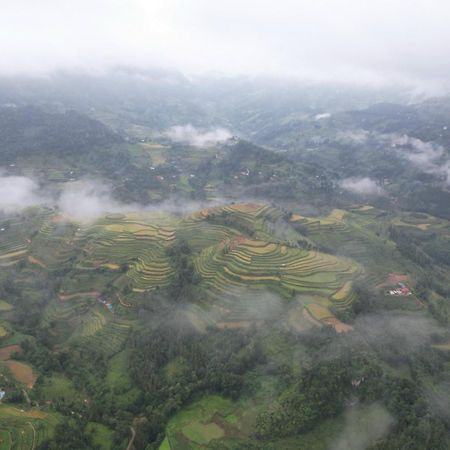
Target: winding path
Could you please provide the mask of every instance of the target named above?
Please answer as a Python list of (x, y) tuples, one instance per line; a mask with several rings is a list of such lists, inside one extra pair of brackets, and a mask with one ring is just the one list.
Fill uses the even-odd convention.
[(131, 437), (130, 439), (126, 450), (131, 450), (133, 445), (134, 440), (136, 436), (136, 432), (134, 428), (131, 425), (130, 427), (131, 433)]
[(96, 291), (92, 291), (88, 292), (82, 292), (70, 294), (59, 294), (58, 296), (60, 300), (68, 300), (77, 297), (98, 297), (100, 294), (100, 292)]

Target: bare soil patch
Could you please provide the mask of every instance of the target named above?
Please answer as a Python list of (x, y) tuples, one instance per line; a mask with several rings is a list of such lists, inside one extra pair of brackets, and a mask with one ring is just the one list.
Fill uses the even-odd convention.
[(329, 325), (333, 327), (337, 333), (347, 333), (353, 330), (353, 326), (346, 324), (342, 322), (336, 318), (330, 318), (323, 321), (326, 325)]
[(31, 389), (36, 381), (37, 377), (33, 372), (31, 367), (24, 363), (17, 361), (9, 360), (4, 362), (12, 374), (17, 381), (24, 384)]
[(21, 354), (22, 352), (20, 345), (16, 344), (12, 344), (14, 345), (10, 345), (0, 348), (0, 361), (5, 361), (10, 359), (12, 354), (17, 353)]

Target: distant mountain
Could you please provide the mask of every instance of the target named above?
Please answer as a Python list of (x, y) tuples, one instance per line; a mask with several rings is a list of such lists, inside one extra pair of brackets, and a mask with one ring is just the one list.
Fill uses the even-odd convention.
[(56, 112), (49, 112), (34, 106), (26, 106), (22, 107), (5, 107), (0, 110), (0, 155), (4, 162), (13, 161), (19, 156), (42, 155), (61, 155), (79, 154), (89, 152), (96, 147), (102, 147), (124, 141), (121, 137), (102, 123), (76, 111)]
[(62, 105), (88, 114), (121, 131), (135, 132), (134, 126), (144, 127), (148, 130), (162, 129), (175, 125), (190, 123), (196, 126), (226, 126), (247, 139), (266, 140), (293, 121), (297, 121), (303, 114), (332, 113), (366, 107), (387, 100), (401, 102), (406, 100), (405, 93), (399, 90), (377, 89), (363, 87), (357, 88), (339, 84), (306, 83), (295, 80), (276, 80), (265, 78), (206, 76), (188, 78), (175, 71), (143, 70), (121, 67), (100, 75), (94, 76), (84, 73), (57, 73), (45, 79), (21, 78), (0, 78), (0, 104)]
[(422, 103), (414, 105), (403, 105), (388, 103), (375, 104), (366, 109), (343, 113), (336, 118), (336, 120), (342, 120), (348, 126), (354, 128), (361, 128), (369, 130), (374, 130), (381, 133), (394, 133), (405, 134), (426, 141), (434, 141), (441, 145), (450, 145), (450, 97), (439, 99), (432, 99)]

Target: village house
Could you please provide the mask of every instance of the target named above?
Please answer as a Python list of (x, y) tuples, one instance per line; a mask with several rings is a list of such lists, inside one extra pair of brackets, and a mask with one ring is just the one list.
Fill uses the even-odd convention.
[(394, 289), (390, 289), (388, 292), (389, 295), (394, 296), (408, 296), (412, 295), (412, 293), (408, 287), (402, 283), (398, 283), (396, 288)]

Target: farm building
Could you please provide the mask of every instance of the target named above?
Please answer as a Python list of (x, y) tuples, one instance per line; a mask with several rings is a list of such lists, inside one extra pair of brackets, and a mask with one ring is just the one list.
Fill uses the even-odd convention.
[(388, 294), (392, 296), (408, 296), (412, 294), (412, 293), (409, 288), (404, 285), (400, 286), (399, 286), (394, 289), (388, 291)]

